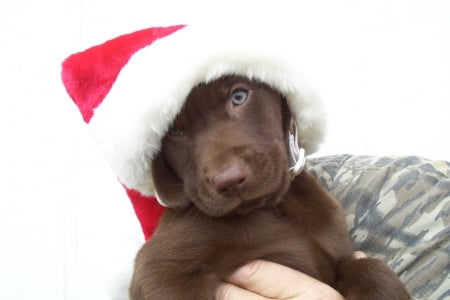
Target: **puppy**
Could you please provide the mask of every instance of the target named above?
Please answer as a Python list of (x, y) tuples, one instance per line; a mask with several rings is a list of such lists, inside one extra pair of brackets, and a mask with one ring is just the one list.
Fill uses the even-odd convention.
[(289, 170), (290, 166), (289, 133), (291, 118), (288, 106), (283, 96), (266, 85), (240, 77), (225, 77), (206, 84), (202, 84), (193, 89), (187, 99), (185, 105), (162, 142), (161, 152), (152, 162), (153, 178), (158, 195), (168, 206), (152, 239), (141, 248), (136, 257), (135, 268), (130, 287), (131, 299), (173, 299), (212, 300), (217, 287), (235, 269), (254, 259), (264, 259), (291, 267), (316, 278), (335, 288), (348, 299), (410, 299), (407, 292), (395, 274), (381, 261), (373, 259), (355, 259), (352, 255), (354, 251), (348, 235), (342, 210), (337, 201), (324, 191), (312, 176), (303, 171), (293, 179)]

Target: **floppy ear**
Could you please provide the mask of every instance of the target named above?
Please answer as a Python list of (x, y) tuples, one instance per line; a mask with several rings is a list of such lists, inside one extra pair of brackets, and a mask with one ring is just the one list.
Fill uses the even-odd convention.
[(289, 133), (291, 125), (292, 117), (292, 115), (288, 106), (286, 98), (283, 95), (282, 98), (282, 120), (283, 132), (285, 136), (286, 146), (287, 144), (287, 149), (289, 149)]
[(152, 175), (155, 188), (157, 196), (162, 203), (163, 204), (171, 208), (178, 208), (187, 206), (190, 203), (186, 196), (184, 192), (182, 180), (176, 175), (167, 163), (163, 157), (160, 152), (153, 160), (152, 163)]

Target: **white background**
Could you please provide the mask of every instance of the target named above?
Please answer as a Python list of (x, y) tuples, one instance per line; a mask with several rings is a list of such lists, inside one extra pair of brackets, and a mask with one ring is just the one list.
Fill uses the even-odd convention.
[(3, 1), (0, 5), (0, 129), (2, 143), (0, 149), (0, 299), (110, 299), (106, 287), (111, 277), (132, 260), (136, 248), (142, 241), (140, 230), (127, 198), (102, 156), (92, 142), (78, 111), (66, 94), (60, 80), (60, 63), (68, 55), (121, 34), (152, 26), (218, 20), (248, 24), (255, 20), (280, 26), (280, 34), (291, 35), (293, 44), (307, 54), (307, 74), (325, 99), (329, 114), (329, 136), (319, 155), (342, 153), (387, 155), (417, 154), (436, 159), (450, 159), (450, 1), (379, 0), (375, 1), (276, 1), (276, 7), (257, 1), (244, 4), (239, 1), (191, 1), (38, 0)]

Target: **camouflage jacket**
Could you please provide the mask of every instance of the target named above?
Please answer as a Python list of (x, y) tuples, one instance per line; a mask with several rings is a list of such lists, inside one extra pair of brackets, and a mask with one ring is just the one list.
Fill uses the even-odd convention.
[(316, 175), (323, 186), (340, 201), (345, 211), (350, 234), (356, 249), (364, 251), (370, 256), (382, 259), (399, 275), (414, 299), (450, 299), (450, 162), (430, 160), (419, 157), (383, 157), (338, 155), (311, 159), (307, 161), (306, 169)]

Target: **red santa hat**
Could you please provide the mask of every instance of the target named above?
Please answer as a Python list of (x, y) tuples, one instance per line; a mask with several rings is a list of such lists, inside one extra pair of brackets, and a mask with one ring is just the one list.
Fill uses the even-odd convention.
[(206, 83), (227, 75), (237, 75), (264, 82), (285, 96), (297, 126), (299, 141), (308, 154), (316, 151), (322, 139), (324, 128), (324, 119), (320, 101), (302, 76), (301, 57), (296, 51), (291, 51), (297, 41), (256, 28), (245, 30), (241, 28), (201, 26), (189, 25), (150, 28), (117, 37), (102, 44), (72, 55), (63, 62), (62, 79), (68, 93), (78, 107), (96, 142), (103, 151), (113, 170), (126, 189), (142, 227), (146, 239), (150, 238), (157, 225), (164, 208), (156, 201), (151, 169), (151, 162), (160, 149), (162, 139), (180, 110), (192, 88), (201, 83)]

